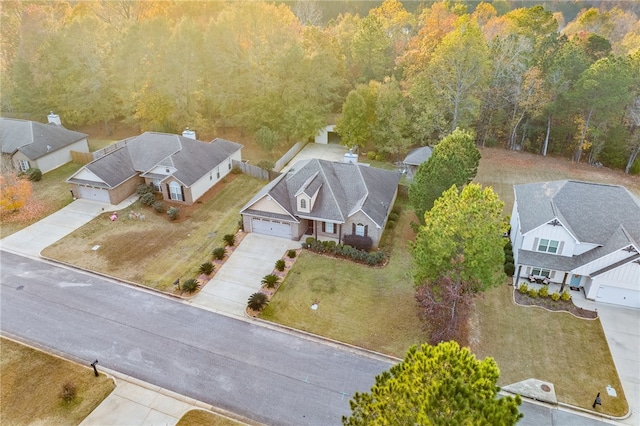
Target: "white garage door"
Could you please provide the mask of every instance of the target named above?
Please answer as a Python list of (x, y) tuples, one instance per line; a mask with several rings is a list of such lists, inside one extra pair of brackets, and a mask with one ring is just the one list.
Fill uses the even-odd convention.
[(103, 202), (110, 203), (109, 194), (107, 190), (103, 189), (85, 186), (78, 186), (79, 195), (78, 193), (79, 198), (81, 198), (90, 200)]
[(640, 291), (625, 289), (609, 286), (600, 286), (596, 299), (597, 301), (638, 308), (640, 308)]
[(290, 224), (274, 221), (265, 220), (254, 218), (252, 221), (252, 231), (256, 233), (286, 238), (291, 239), (291, 229)]

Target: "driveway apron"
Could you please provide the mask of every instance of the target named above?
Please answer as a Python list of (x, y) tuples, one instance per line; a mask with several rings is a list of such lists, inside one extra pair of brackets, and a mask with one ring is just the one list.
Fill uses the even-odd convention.
[(262, 278), (273, 271), (276, 260), (280, 259), (289, 249), (296, 249), (300, 247), (300, 242), (286, 239), (253, 233), (249, 233), (213, 277), (189, 303), (193, 305), (221, 313), (240, 317), (244, 316), (248, 298), (252, 294), (260, 290)]
[(137, 196), (132, 196), (118, 205), (114, 205), (83, 199), (78, 199), (60, 210), (29, 226), (5, 238), (0, 241), (0, 249), (32, 257), (39, 257), (42, 250), (84, 225), (105, 211), (115, 211), (126, 207), (136, 200)]

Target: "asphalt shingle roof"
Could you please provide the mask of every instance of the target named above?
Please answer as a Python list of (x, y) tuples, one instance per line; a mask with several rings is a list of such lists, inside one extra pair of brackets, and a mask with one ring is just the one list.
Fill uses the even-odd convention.
[(31, 160), (36, 160), (50, 152), (52, 152), (86, 138), (87, 134), (76, 132), (54, 124), (46, 124), (24, 120), (4, 118), (0, 118), (0, 141), (2, 153), (11, 154), (18, 150)]

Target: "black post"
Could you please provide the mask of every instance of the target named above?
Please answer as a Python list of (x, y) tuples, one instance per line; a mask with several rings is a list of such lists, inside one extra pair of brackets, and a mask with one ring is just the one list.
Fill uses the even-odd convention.
[(93, 363), (89, 364), (93, 367), (94, 371), (95, 377), (99, 377), (99, 374), (96, 367), (96, 364), (98, 364), (98, 360), (96, 359)]
[(596, 409), (596, 405), (602, 405), (600, 396), (600, 392), (599, 391), (596, 397), (592, 406), (592, 408)]

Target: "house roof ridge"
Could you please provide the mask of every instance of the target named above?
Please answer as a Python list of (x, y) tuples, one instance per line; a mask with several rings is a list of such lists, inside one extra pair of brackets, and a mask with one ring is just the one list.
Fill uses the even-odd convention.
[[(327, 187), (336, 206), (338, 206), (338, 210), (340, 215), (341, 220), (344, 222), (345, 218), (343, 213), (341, 204), (337, 200), (331, 184), (328, 184)], [(324, 182), (328, 182), (327, 176), (324, 169), (323, 163), (318, 159), (314, 159), (317, 163), (322, 174), (324, 181)]]

